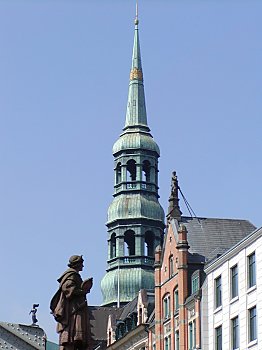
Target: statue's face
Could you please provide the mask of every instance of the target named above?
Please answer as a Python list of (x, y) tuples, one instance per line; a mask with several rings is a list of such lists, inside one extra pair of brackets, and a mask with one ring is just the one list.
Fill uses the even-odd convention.
[(80, 264), (79, 262), (79, 264), (75, 266), (75, 270), (80, 271), (82, 271), (84, 266), (82, 261)]

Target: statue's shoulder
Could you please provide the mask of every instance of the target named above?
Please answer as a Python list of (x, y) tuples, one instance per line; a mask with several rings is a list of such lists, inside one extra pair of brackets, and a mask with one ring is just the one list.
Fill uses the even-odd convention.
[(71, 268), (68, 268), (58, 279), (57, 281), (61, 284), (60, 285), (64, 283), (66, 280), (71, 279), (79, 278), (79, 273), (75, 270)]

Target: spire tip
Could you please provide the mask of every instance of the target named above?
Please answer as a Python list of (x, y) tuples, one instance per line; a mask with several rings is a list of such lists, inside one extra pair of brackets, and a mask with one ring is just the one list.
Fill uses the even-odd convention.
[(139, 24), (138, 15), (138, 1), (136, 1), (136, 12), (135, 21), (134, 22), (136, 26)]

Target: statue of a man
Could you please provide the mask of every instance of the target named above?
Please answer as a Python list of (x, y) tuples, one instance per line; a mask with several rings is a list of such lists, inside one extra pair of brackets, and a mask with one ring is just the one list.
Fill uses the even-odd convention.
[(69, 258), (68, 268), (61, 276), (58, 280), (60, 284), (58, 291), (51, 301), (51, 310), (57, 322), (57, 331), (59, 334), (59, 350), (89, 350), (92, 348), (91, 341), (91, 336), (87, 302), (86, 298), (86, 294), (89, 293), (93, 283), (93, 278), (83, 281), (79, 273), (79, 272), (83, 270), (83, 257), (78, 255), (74, 255)]

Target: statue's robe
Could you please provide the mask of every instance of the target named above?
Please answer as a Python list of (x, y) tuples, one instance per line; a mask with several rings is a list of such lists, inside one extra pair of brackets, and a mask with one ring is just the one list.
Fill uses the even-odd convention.
[(79, 273), (71, 267), (57, 280), (60, 284), (61, 294), (54, 314), (59, 315), (59, 321), (57, 324), (57, 331), (59, 334), (59, 340), (60, 350), (68, 350), (72, 349), (87, 350), (91, 349), (91, 336), (89, 319), (88, 314), (88, 308), (86, 298), (86, 292), (81, 287), (82, 283), (82, 279)]

